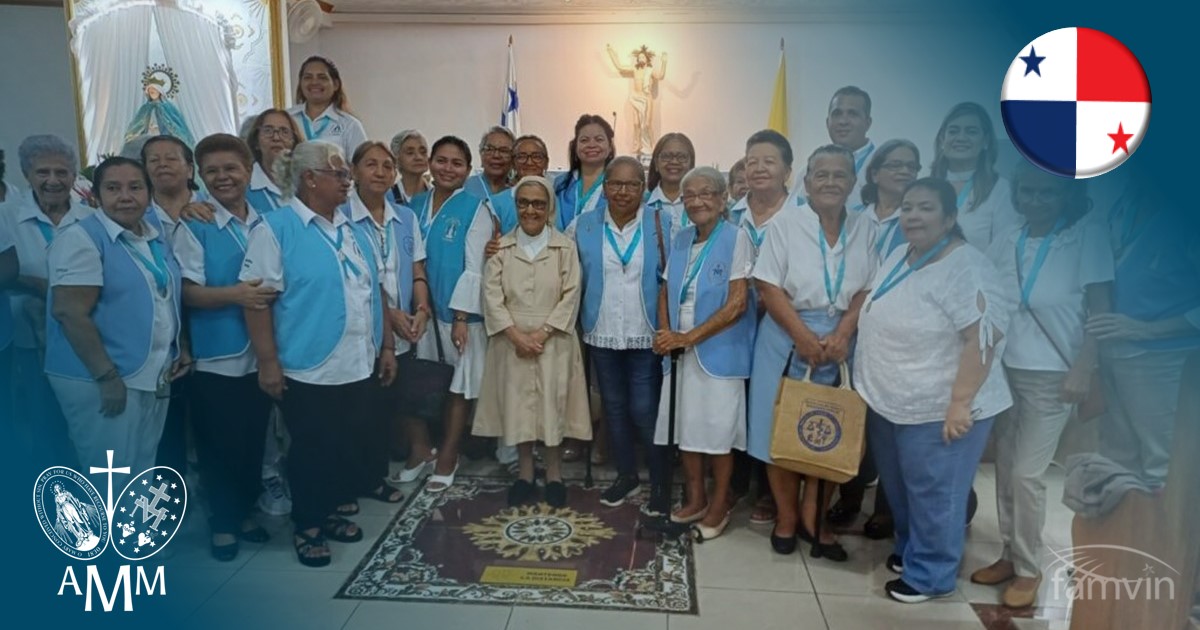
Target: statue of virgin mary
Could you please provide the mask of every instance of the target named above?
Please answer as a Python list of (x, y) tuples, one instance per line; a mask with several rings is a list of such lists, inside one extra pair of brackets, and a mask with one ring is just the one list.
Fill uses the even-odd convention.
[(194, 146), (195, 141), (181, 112), (170, 100), (178, 91), (178, 80), (171, 69), (163, 66), (153, 66), (144, 73), (142, 82), (147, 100), (136, 112), (125, 133), (125, 143), (141, 136), (162, 134), (174, 136), (186, 143), (189, 147)]

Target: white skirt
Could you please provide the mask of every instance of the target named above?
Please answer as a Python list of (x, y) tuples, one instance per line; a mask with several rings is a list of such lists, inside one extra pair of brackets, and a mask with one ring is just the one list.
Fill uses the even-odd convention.
[[(746, 450), (746, 380), (716, 378), (703, 371), (694, 348), (685, 352), (677, 364), (679, 369), (676, 386), (676, 406), (675, 443), (681, 450), (716, 455), (727, 454), (733, 449)], [(667, 445), (670, 398), (670, 374), (664, 376), (654, 443), (661, 445)], [(681, 311), (681, 329), (690, 329), (692, 325), (692, 310), (684, 307)]]
[[(452, 323), (437, 322), (445, 363), (456, 367), (450, 388), (451, 393), (461, 394), (468, 400), (477, 399), (481, 388), (487, 344), (487, 337), (483, 322), (467, 324), (468, 335), (466, 347), (461, 353), (454, 347), (451, 335)], [(426, 331), (417, 344), (417, 358), (429, 360), (438, 360), (438, 352), (432, 326), (427, 326)]]

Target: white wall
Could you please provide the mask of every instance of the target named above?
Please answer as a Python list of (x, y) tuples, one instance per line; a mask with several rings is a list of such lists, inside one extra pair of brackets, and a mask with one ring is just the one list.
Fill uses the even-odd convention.
[(552, 168), (562, 167), (574, 120), (584, 111), (609, 117), (618, 110), (618, 151), (629, 150), (631, 113), (625, 104), (629, 84), (612, 69), (604, 48), (607, 42), (624, 52), (646, 43), (652, 50), (669, 52), (667, 77), (660, 89), (660, 131), (685, 131), (695, 142), (700, 162), (728, 168), (741, 154), (746, 136), (765, 126), (779, 57), (779, 38), (787, 38), (790, 135), (799, 161), (828, 138), (823, 124), (829, 97), (840, 86), (853, 83), (871, 92), (875, 105), (871, 135), (877, 142), (902, 135), (929, 151), (942, 116), (955, 102), (974, 99), (990, 109), (999, 126), (999, 87), (1011, 55), (996, 66), (996, 72), (982, 77), (974, 51), (986, 48), (1017, 51), (1022, 44), (1004, 42), (1005, 35), (981, 21), (976, 28), (907, 24), (902, 26), (864, 19), (858, 23), (758, 24), (554, 24), (528, 25), (421, 24), (338, 22), (308, 43), (291, 47), (292, 74), (309, 54), (327, 55), (339, 65), (353, 110), (362, 118), (370, 137), (387, 141), (399, 128), (418, 127), (432, 139), (447, 133), (459, 134), (474, 146), (483, 130), (497, 121), (506, 68), (507, 36), (514, 35), (523, 132), (540, 134), (550, 145)]
[(62, 8), (0, 6), (0, 80), (0, 94), (4, 95), (0, 131), (0, 146), (6, 153), (7, 181), (23, 189), (26, 185), (17, 160), (17, 149), (22, 139), (35, 133), (52, 133), (60, 136), (74, 146), (78, 144), (76, 117), (72, 87), (65, 16)]

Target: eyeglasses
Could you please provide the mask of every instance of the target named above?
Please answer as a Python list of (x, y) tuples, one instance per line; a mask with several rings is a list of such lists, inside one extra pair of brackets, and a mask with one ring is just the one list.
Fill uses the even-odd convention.
[(481, 153), (486, 155), (489, 154), (498, 155), (507, 157), (512, 155), (512, 148), (508, 147), (498, 147), (490, 145), (481, 146)]
[(542, 200), (534, 200), (522, 198), (516, 198), (516, 207), (519, 209), (524, 209), (532, 207), (536, 211), (542, 212), (548, 209), (548, 201)]
[(626, 190), (634, 191), (643, 186), (643, 182), (637, 181), (628, 181), (606, 180), (604, 184), (605, 188), (614, 192), (622, 192)]
[(519, 163), (540, 162), (547, 161), (548, 157), (545, 153), (517, 153), (515, 156), (515, 161)]
[(658, 156), (660, 161), (664, 163), (673, 163), (684, 164), (688, 162), (690, 158), (690, 154), (679, 152), (673, 152), (671, 153), (663, 153)]
[(1051, 188), (1031, 189), (1023, 187), (1018, 187), (1016, 196), (1019, 203), (1028, 203), (1035, 202), (1043, 204), (1048, 204), (1057, 202), (1063, 197), (1064, 191), (1057, 188)]
[(349, 181), (351, 178), (351, 171), (347, 169), (313, 169), (314, 171), (327, 174), (341, 181)]
[(259, 129), (260, 135), (267, 136), (276, 136), (282, 138), (291, 138), (293, 135), (291, 128), (283, 127), (264, 126)]
[(717, 200), (722, 195), (719, 192), (710, 190), (703, 190), (703, 191), (692, 193), (682, 193), (681, 198), (685, 205), (695, 200), (706, 202)]
[(881, 168), (892, 172), (898, 172), (902, 170), (906, 170), (914, 172), (919, 172), (921, 168), (920, 163), (912, 161), (892, 161), (890, 160), (885, 162), (881, 166)]

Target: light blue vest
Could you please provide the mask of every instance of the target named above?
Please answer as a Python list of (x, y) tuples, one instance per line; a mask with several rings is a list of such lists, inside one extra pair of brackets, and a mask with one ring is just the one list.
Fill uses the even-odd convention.
[[(188, 319), (192, 342), (192, 348), (195, 358), (204, 360), (234, 357), (246, 351), (250, 344), (242, 306), (232, 304), (217, 308), (206, 309), (190, 308)], [(239, 273), (246, 253), (231, 230), (237, 229), (232, 218), (223, 230), (214, 222), (187, 220), (182, 225), (191, 232), (203, 249), (206, 285), (210, 287), (225, 287), (237, 285)]]
[(279, 209), (285, 205), (280, 197), (266, 188), (259, 189), (247, 189), (246, 197), (248, 202), (261, 216)]
[[(426, 264), (434, 310), (438, 320), (447, 323), (453, 323), (453, 313), (450, 302), (459, 279), (465, 270), (465, 261), (467, 234), (481, 202), (478, 198), (464, 192), (452, 197), (440, 208), (428, 228), (422, 227), (426, 245)], [(413, 198), (412, 207), (416, 209), (418, 220), (424, 221), (429, 197), (433, 190), (421, 193)], [(483, 322), (482, 317), (468, 313), (468, 322)]]
[[(279, 243), (287, 285), (272, 307), (280, 363), (286, 371), (303, 371), (317, 367), (328, 359), (345, 333), (347, 316), (345, 308), (343, 266), (313, 221), (306, 225), (289, 205), (262, 218), (272, 230)], [(353, 222), (342, 229), (351, 233), (366, 261), (370, 278), (374, 344), (377, 353), (382, 344), (383, 332), (383, 315), (377, 267), (372, 252), (371, 237)]]
[(495, 195), (491, 199), (491, 208), (495, 218), (499, 221), (502, 234), (507, 234), (517, 227), (518, 221), (515, 199), (515, 194), (513, 189), (509, 188)]
[[(110, 238), (97, 213), (65, 229), (83, 229), (99, 250), (104, 281), (90, 318), (98, 330), (105, 350), (121, 377), (125, 378), (139, 371), (148, 359), (152, 343), (155, 287), (144, 276), (139, 265), (122, 244)], [(57, 320), (53, 317), (54, 291), (47, 301), (46, 335), (47, 339), (45, 370), (47, 374), (80, 380), (93, 379), (71, 345)], [(180, 311), (181, 277), (179, 267), (165, 238), (161, 224), (153, 212), (148, 211), (144, 219), (158, 231), (157, 241), (167, 263), (177, 325)], [(177, 343), (172, 343), (171, 360), (177, 356)]]
[[(753, 309), (747, 309), (733, 325), (697, 345), (695, 349), (702, 370), (716, 378), (750, 378), (754, 331), (756, 320)], [(696, 289), (694, 320), (698, 325), (711, 318), (726, 302), (738, 230), (735, 225), (724, 225), (712, 238), (716, 239), (694, 282)], [(688, 226), (676, 235), (670, 249), (667, 277), (668, 308), (673, 329), (678, 331), (681, 303), (681, 292), (688, 267), (690, 251), (697, 232), (695, 226)], [(664, 370), (669, 370), (669, 359), (664, 359)]]
[[(397, 308), (410, 313), (413, 293), (413, 263), (415, 244), (413, 237), (413, 228), (417, 220), (412, 210), (388, 201), (398, 220), (389, 222), (389, 252), (397, 257), (397, 282), (395, 286), (384, 287), (396, 300)], [(383, 254), (374, 222), (370, 217), (364, 217), (359, 224), (365, 232), (369, 234), (373, 251), (383, 260)], [(353, 222), (352, 205), (348, 202), (341, 207), (341, 212)], [(379, 269), (381, 276), (384, 269)]]
[[(589, 334), (594, 330), (598, 322), (604, 291), (604, 248), (608, 247), (604, 234), (606, 212), (603, 208), (579, 216), (575, 230), (575, 238), (582, 266), (583, 293), (581, 316), (584, 331)], [(657, 306), (660, 269), (660, 260), (655, 218), (656, 211), (644, 207), (642, 214), (642, 240), (643, 270), (641, 279), (643, 306), (647, 322), (653, 331), (658, 329)], [(671, 241), (670, 230), (666, 222), (670, 218), (664, 218), (662, 233), (664, 245), (669, 250)]]
[[(576, 216), (576, 183), (579, 176), (578, 172), (572, 171), (558, 176), (555, 181), (557, 216), (557, 223), (559, 231), (565, 231), (567, 227)], [(601, 188), (594, 193), (598, 198), (594, 211), (602, 213), (607, 207), (607, 200)], [(560, 186), (566, 186), (559, 192)], [(581, 203), (580, 212), (583, 208)], [(664, 228), (669, 227), (664, 224)]]

